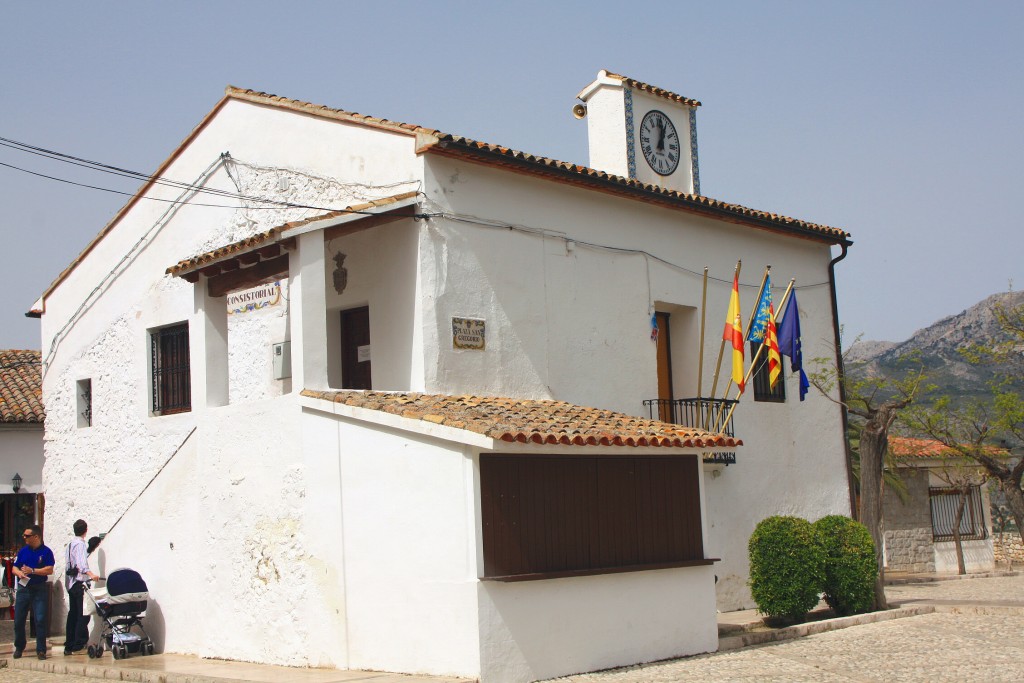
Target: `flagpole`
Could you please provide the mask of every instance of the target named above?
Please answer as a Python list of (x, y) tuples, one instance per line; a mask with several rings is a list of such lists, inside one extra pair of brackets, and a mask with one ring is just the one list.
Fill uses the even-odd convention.
[(706, 304), (708, 281), (708, 267), (705, 265), (703, 276), (703, 284), (701, 313), (700, 336), (698, 369), (697, 390), (698, 408), (702, 397), (702, 382), (705, 335)]
[[(771, 265), (767, 265), (762, 278), (755, 301), (755, 304), (743, 334), (745, 342), (748, 335), (765, 287), (767, 281), (771, 270)], [(727, 401), (729, 392), (734, 382), (731, 375), (723, 393), (723, 398)], [(718, 407), (714, 418), (716, 425), (724, 410), (724, 405)], [(711, 398), (715, 397), (714, 389)], [(707, 423), (704, 428), (707, 429)]]
[[(719, 377), (720, 369), (725, 347), (726, 341), (723, 336), (720, 347), (713, 380), (713, 386), (710, 395), (713, 399), (717, 392), (717, 385)], [(734, 272), (734, 281), (737, 280), (741, 270), (742, 260), (738, 260)]]
[[(788, 300), (788, 298), (795, 284), (795, 278), (791, 278), (780, 304), (779, 310), (776, 310), (773, 319), (777, 323), (784, 305)], [(748, 381), (766, 344), (762, 343), (759, 347), (744, 378), (744, 385)], [(737, 404), (735, 402), (730, 408), (728, 413), (725, 418), (721, 423), (716, 423), (716, 431), (722, 428), (728, 422), (732, 415)], [(741, 395), (741, 392), (737, 392), (736, 399), (737, 403)]]

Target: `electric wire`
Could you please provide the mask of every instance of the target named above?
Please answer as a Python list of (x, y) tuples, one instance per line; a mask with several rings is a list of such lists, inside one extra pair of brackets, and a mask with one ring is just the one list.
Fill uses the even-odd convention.
[[(156, 176), (66, 154), (0, 136), (0, 146), (96, 171), (143, 181), (159, 185), (246, 202), (270, 205), (247, 207), (254, 210), (299, 209), (366, 215), (373, 215), (374, 212), (344, 208), (331, 208), (297, 203), (247, 195), (214, 188), (200, 187), (189, 183)], [(37, 172), (0, 161), (1, 166), (42, 178), (94, 190), (165, 203), (173, 203), (179, 200), (165, 199), (88, 184)], [(194, 203), (190, 205), (216, 208), (237, 208), (229, 205)], [(225, 153), (229, 159), (231, 154)]]

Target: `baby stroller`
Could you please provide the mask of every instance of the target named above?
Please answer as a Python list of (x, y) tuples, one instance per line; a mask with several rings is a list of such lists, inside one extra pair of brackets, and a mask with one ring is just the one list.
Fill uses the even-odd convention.
[(100, 588), (88, 591), (98, 617), (104, 621), (99, 643), (88, 647), (89, 658), (100, 658), (104, 651), (104, 643), (115, 659), (124, 659), (130, 654), (149, 655), (154, 654), (154, 645), (142, 626), (142, 618), (147, 607), (148, 595), (147, 585), (138, 572), (126, 568), (112, 571), (108, 576), (106, 589)]

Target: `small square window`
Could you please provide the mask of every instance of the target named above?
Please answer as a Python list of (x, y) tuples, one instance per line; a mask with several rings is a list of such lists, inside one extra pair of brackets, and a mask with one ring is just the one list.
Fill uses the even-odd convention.
[(770, 388), (767, 349), (758, 357), (757, 353), (762, 344), (755, 342), (750, 342), (750, 358), (757, 358), (755, 371), (753, 375), (754, 400), (762, 402), (785, 402), (785, 377), (784, 364), (780, 363), (780, 374), (774, 389)]
[(152, 412), (156, 415), (165, 415), (191, 411), (189, 342), (188, 323), (183, 323), (150, 331), (151, 345), (152, 400)]
[(92, 392), (91, 379), (84, 379), (76, 381), (76, 421), (79, 428), (91, 427), (93, 423), (92, 406)]

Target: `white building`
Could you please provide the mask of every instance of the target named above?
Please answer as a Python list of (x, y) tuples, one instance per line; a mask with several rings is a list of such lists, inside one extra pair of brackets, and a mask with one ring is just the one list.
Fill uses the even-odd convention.
[[(755, 524), (766, 515), (850, 513), (841, 413), (831, 401), (812, 395), (800, 403), (791, 377), (787, 397), (746, 395), (734, 411), (734, 437), (650, 420), (645, 400), (686, 398), (709, 393), (735, 262), (743, 259), (744, 307), (752, 306), (764, 263), (780, 282), (797, 279), (806, 358), (830, 354), (835, 333), (832, 247), (850, 244), (843, 231), (700, 196), (694, 113), (700, 103), (605, 71), (580, 96), (589, 110), (591, 169), (423, 128), (230, 87), (224, 98), (34, 305), (42, 320), (47, 428), (47, 522), (63, 529), (81, 515), (98, 531), (112, 526), (100, 562), (139, 569), (152, 589), (151, 623), (164, 650), (271, 663), (460, 675), (490, 681), (523, 681), (716, 649), (718, 609), (748, 608), (746, 541)], [(707, 352), (698, 368), (703, 266), (709, 267)], [(92, 424), (77, 422), (79, 386), (90, 385)], [(727, 460), (744, 443), (733, 467), (699, 460)], [(663, 331), (652, 341), (654, 315)]]
[[(919, 573), (958, 573), (958, 562), (953, 531), (963, 489), (967, 489), (959, 528), (966, 572), (992, 571), (995, 567), (990, 501), (982, 467), (961, 457), (938, 441), (903, 437), (890, 437), (889, 449), (896, 459), (896, 475), (902, 480), (904, 492), (903, 498), (891, 487), (887, 486), (883, 494), (885, 559), (887, 571)], [(992, 447), (993, 457), (1009, 457), (1009, 452)]]
[(42, 400), (40, 369), (40, 352), (33, 350), (0, 350), (0, 478), (0, 554), (11, 558), (23, 544), (22, 533), (26, 527), (41, 521), (44, 506), (42, 479), (43, 461), (43, 425), (45, 416)]

